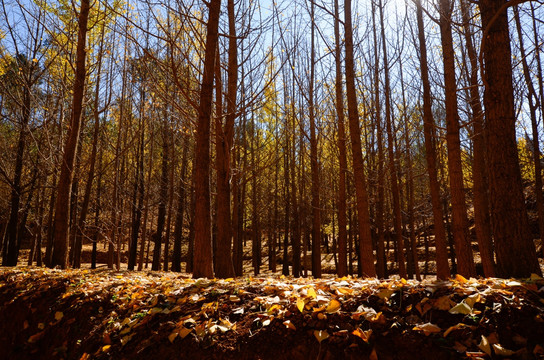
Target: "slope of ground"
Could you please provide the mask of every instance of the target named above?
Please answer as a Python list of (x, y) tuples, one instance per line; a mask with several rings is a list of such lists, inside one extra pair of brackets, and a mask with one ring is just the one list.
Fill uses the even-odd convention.
[(319, 279), (274, 277), (224, 279), (192, 279), (186, 274), (154, 272), (118, 272), (107, 270), (58, 270), (19, 267), (0, 270), (0, 359), (177, 359), (181, 357), (199, 359), (422, 359), (490, 358), (544, 359), (544, 280), (536, 276), (522, 280), (456, 278), (445, 282), (392, 279), (387, 280), (344, 278)]

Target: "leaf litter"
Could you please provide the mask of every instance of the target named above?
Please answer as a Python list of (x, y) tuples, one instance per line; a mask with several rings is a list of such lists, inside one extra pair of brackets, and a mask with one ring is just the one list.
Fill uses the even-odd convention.
[(23, 359), (93, 359), (128, 358), (132, 359), (177, 358), (182, 354), (189, 354), (191, 358), (290, 359), (367, 359), (506, 358), (535, 359), (544, 358), (544, 279), (534, 275), (527, 279), (466, 279), (459, 275), (448, 281), (390, 279), (330, 278), (316, 279), (279, 276), (220, 279), (193, 279), (187, 274), (160, 272), (121, 272), (106, 270), (58, 270), (18, 267), (0, 269), (0, 322), (0, 348), (4, 350), (0, 357)]

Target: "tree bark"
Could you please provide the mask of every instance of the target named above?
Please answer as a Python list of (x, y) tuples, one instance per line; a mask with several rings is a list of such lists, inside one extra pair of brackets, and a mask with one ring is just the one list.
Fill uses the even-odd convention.
[(77, 150), (82, 120), (82, 113), (86, 74), (86, 44), (87, 26), (90, 7), (90, 0), (82, 0), (78, 20), (78, 39), (76, 53), (76, 71), (73, 91), (72, 112), (69, 130), (64, 149), (63, 159), (61, 163), (61, 172), (59, 180), (55, 210), (54, 233), (54, 247), (52, 255), (51, 267), (59, 266), (63, 269), (67, 267), (68, 253), (68, 234), (70, 207), (69, 202), (72, 184), (75, 155)]
[(194, 167), (195, 167), (194, 183), (195, 187), (195, 209), (194, 220), (195, 232), (193, 277), (198, 278), (203, 277), (212, 278), (214, 274), (213, 263), (213, 256), (211, 232), (210, 193), (210, 125), (212, 108), (215, 54), (218, 41), (218, 28), (221, 6), (221, 0), (210, 0), (209, 6), (203, 75), (200, 94), (199, 114), (198, 118)]
[(334, 13), (335, 17), (334, 22), (335, 50), (335, 82), (336, 108), (338, 127), (339, 168), (338, 203), (338, 255), (337, 276), (342, 277), (347, 275), (347, 219), (346, 210), (347, 206), (346, 193), (346, 180), (347, 166), (346, 143), (346, 135), (344, 119), (345, 118), (344, 109), (344, 101), (342, 80), (343, 74), (341, 68), (341, 55), (339, 7), (338, 0), (334, 0)]
[(440, 0), (440, 26), (444, 71), (446, 122), (447, 133), (446, 133), (448, 156), (448, 171), (450, 183), (452, 219), (452, 228), (457, 258), (457, 272), (462, 275), (468, 277), (475, 275), (475, 269), (468, 226), (468, 220), (466, 210), (466, 204), (463, 181), (462, 162), (461, 157), (459, 117), (457, 106), (457, 94), (455, 68), (455, 59), (451, 25), (452, 19), (451, 15), (452, 7), (449, 0)]
[(434, 121), (432, 112), (430, 86), (428, 72), (428, 66), (427, 53), (425, 41), (422, 9), (420, 0), (415, 0), (417, 11), (418, 34), (419, 44), (421, 74), (423, 86), (423, 113), (424, 129), (425, 147), (431, 197), (434, 225), (434, 231), (436, 251), (437, 277), (440, 279), (447, 279), (450, 275), (447, 253), (445, 231), (443, 213), (441, 208), (440, 195), (440, 190), (437, 173), (437, 159), (435, 146)]
[(360, 254), (359, 254), (362, 265), (362, 275), (375, 278), (376, 274), (374, 263), (370, 225), (370, 221), (368, 197), (366, 186), (366, 177), (364, 171), (364, 161), (362, 156), (361, 137), (361, 133), (355, 83), (355, 70), (353, 54), (353, 32), (351, 14), (351, 0), (344, 0), (345, 27), (346, 77), (346, 84), (350, 135), (353, 157), (353, 166), (354, 172), (357, 203), (358, 222), (359, 228)]
[(510, 40), (505, 0), (480, 0), (479, 4), (484, 32), (482, 48), (485, 64), (483, 77), (485, 88), (484, 93), (487, 139), (487, 157), (488, 161), (491, 214), (497, 261), (497, 275), (505, 277), (528, 277), (532, 273), (541, 274), (534, 244), (529, 231), (527, 214), (524, 202), (523, 191), (516, 140)]

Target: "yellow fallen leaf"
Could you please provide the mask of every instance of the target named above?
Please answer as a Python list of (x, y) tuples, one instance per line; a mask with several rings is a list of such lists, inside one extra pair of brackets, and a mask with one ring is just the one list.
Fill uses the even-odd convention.
[(111, 345), (105, 345), (102, 347), (102, 351), (104, 352), (108, 352), (111, 347)]
[(363, 340), (363, 341), (368, 342), (370, 337), (372, 333), (372, 331), (371, 329), (364, 331), (359, 328), (357, 328), (351, 333), (356, 336), (357, 336)]
[(294, 324), (289, 320), (284, 321), (283, 323), (287, 328), (292, 330), (296, 330), (296, 328)]
[(329, 303), (326, 309), (326, 312), (329, 313), (333, 313), (338, 311), (341, 307), (341, 303), (338, 301), (334, 299), (332, 299)]
[(178, 332), (175, 331), (171, 333), (168, 337), (169, 341), (172, 343), (173, 343), (175, 339), (178, 335)]
[(184, 338), (190, 333), (191, 333), (193, 329), (191, 328), (181, 327), (178, 332), (179, 336), (183, 339)]
[(314, 330), (314, 335), (320, 344), (323, 340), (324, 340), (330, 337), (327, 331), (325, 330)]
[(315, 299), (317, 296), (317, 294), (314, 288), (313, 287), (309, 287), (307, 291), (307, 295), (312, 298)]
[(467, 281), (467, 279), (461, 275), (460, 274), (456, 274), (455, 279), (455, 280), (461, 284), (465, 284)]
[(305, 302), (302, 298), (298, 298), (296, 304), (297, 307), (302, 314), (303, 311), (305, 306)]

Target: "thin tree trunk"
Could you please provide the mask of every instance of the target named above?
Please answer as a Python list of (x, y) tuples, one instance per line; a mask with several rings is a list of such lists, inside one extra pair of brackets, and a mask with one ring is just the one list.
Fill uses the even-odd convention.
[(427, 164), (427, 170), (429, 175), (429, 179), (434, 225), (434, 232), (436, 252), (437, 276), (440, 279), (447, 279), (450, 275), (447, 253), (445, 231), (443, 214), (440, 199), (440, 190), (437, 173), (437, 159), (435, 145), (435, 131), (432, 110), (430, 86), (428, 72), (428, 64), (423, 21), (422, 9), (420, 0), (415, 0), (417, 11), (417, 16), (421, 74), (423, 86), (423, 111), (425, 148)]
[(374, 263), (370, 223), (368, 196), (366, 188), (366, 177), (364, 171), (364, 163), (362, 155), (361, 138), (361, 133), (355, 84), (355, 68), (353, 54), (353, 32), (351, 14), (351, 0), (344, 0), (345, 7), (344, 11), (345, 15), (346, 69), (346, 81), (349, 123), (353, 162), (357, 202), (357, 209), (359, 224), (360, 257), (362, 265), (362, 275), (372, 277), (376, 276), (376, 271)]
[(402, 230), (402, 221), (399, 184), (398, 184), (396, 159), (394, 151), (395, 147), (393, 130), (391, 108), (390, 88), (389, 79), (389, 67), (385, 34), (385, 29), (383, 11), (383, 6), (381, 0), (379, 0), (378, 6), (380, 18), (383, 58), (384, 64), (385, 92), (384, 91), (385, 103), (385, 118), (388, 143), (389, 170), (390, 176), (393, 205), (394, 229), (395, 232), (397, 259), (399, 267), (399, 274), (401, 278), (406, 278), (406, 268), (404, 252), (404, 244)]
[(221, 6), (221, 0), (210, 0), (209, 6), (203, 76), (200, 94), (200, 100), (197, 130), (194, 168), (196, 168), (194, 180), (195, 190), (195, 209), (194, 220), (195, 232), (193, 277), (198, 278), (203, 277), (212, 278), (214, 273), (212, 261), (213, 257), (211, 233), (210, 190), (210, 125), (213, 95), (214, 69), (215, 56), (218, 40), (218, 28)]
[(468, 222), (464, 189), (461, 154), (459, 118), (457, 106), (457, 93), (455, 69), (455, 58), (451, 26), (452, 20), (451, 14), (452, 6), (449, 0), (440, 0), (440, 26), (443, 52), (445, 93), (446, 121), (447, 130), (446, 134), (448, 154), (448, 171), (450, 183), (452, 218), (452, 228), (457, 258), (457, 273), (467, 277), (476, 275), (470, 237), (468, 230)]
[(473, 130), (473, 181), (474, 203), (474, 214), (475, 228), (485, 277), (495, 277), (495, 269), (492, 240), (492, 234), (490, 220), (487, 177), (487, 169), (485, 159), (484, 115), (481, 103), (479, 89), (477, 55), (472, 38), (472, 27), (470, 23), (469, 7), (466, 0), (460, 0), (466, 45), (470, 64), (470, 104), (472, 112)]
[(347, 165), (345, 124), (343, 88), (342, 82), (341, 55), (339, 7), (338, 0), (334, 0), (334, 11), (335, 19), (334, 23), (335, 45), (335, 80), (336, 110), (338, 125), (339, 170), (338, 203), (338, 257), (337, 276), (342, 277), (347, 275), (347, 223), (346, 210), (347, 206), (346, 195), (346, 181)]

